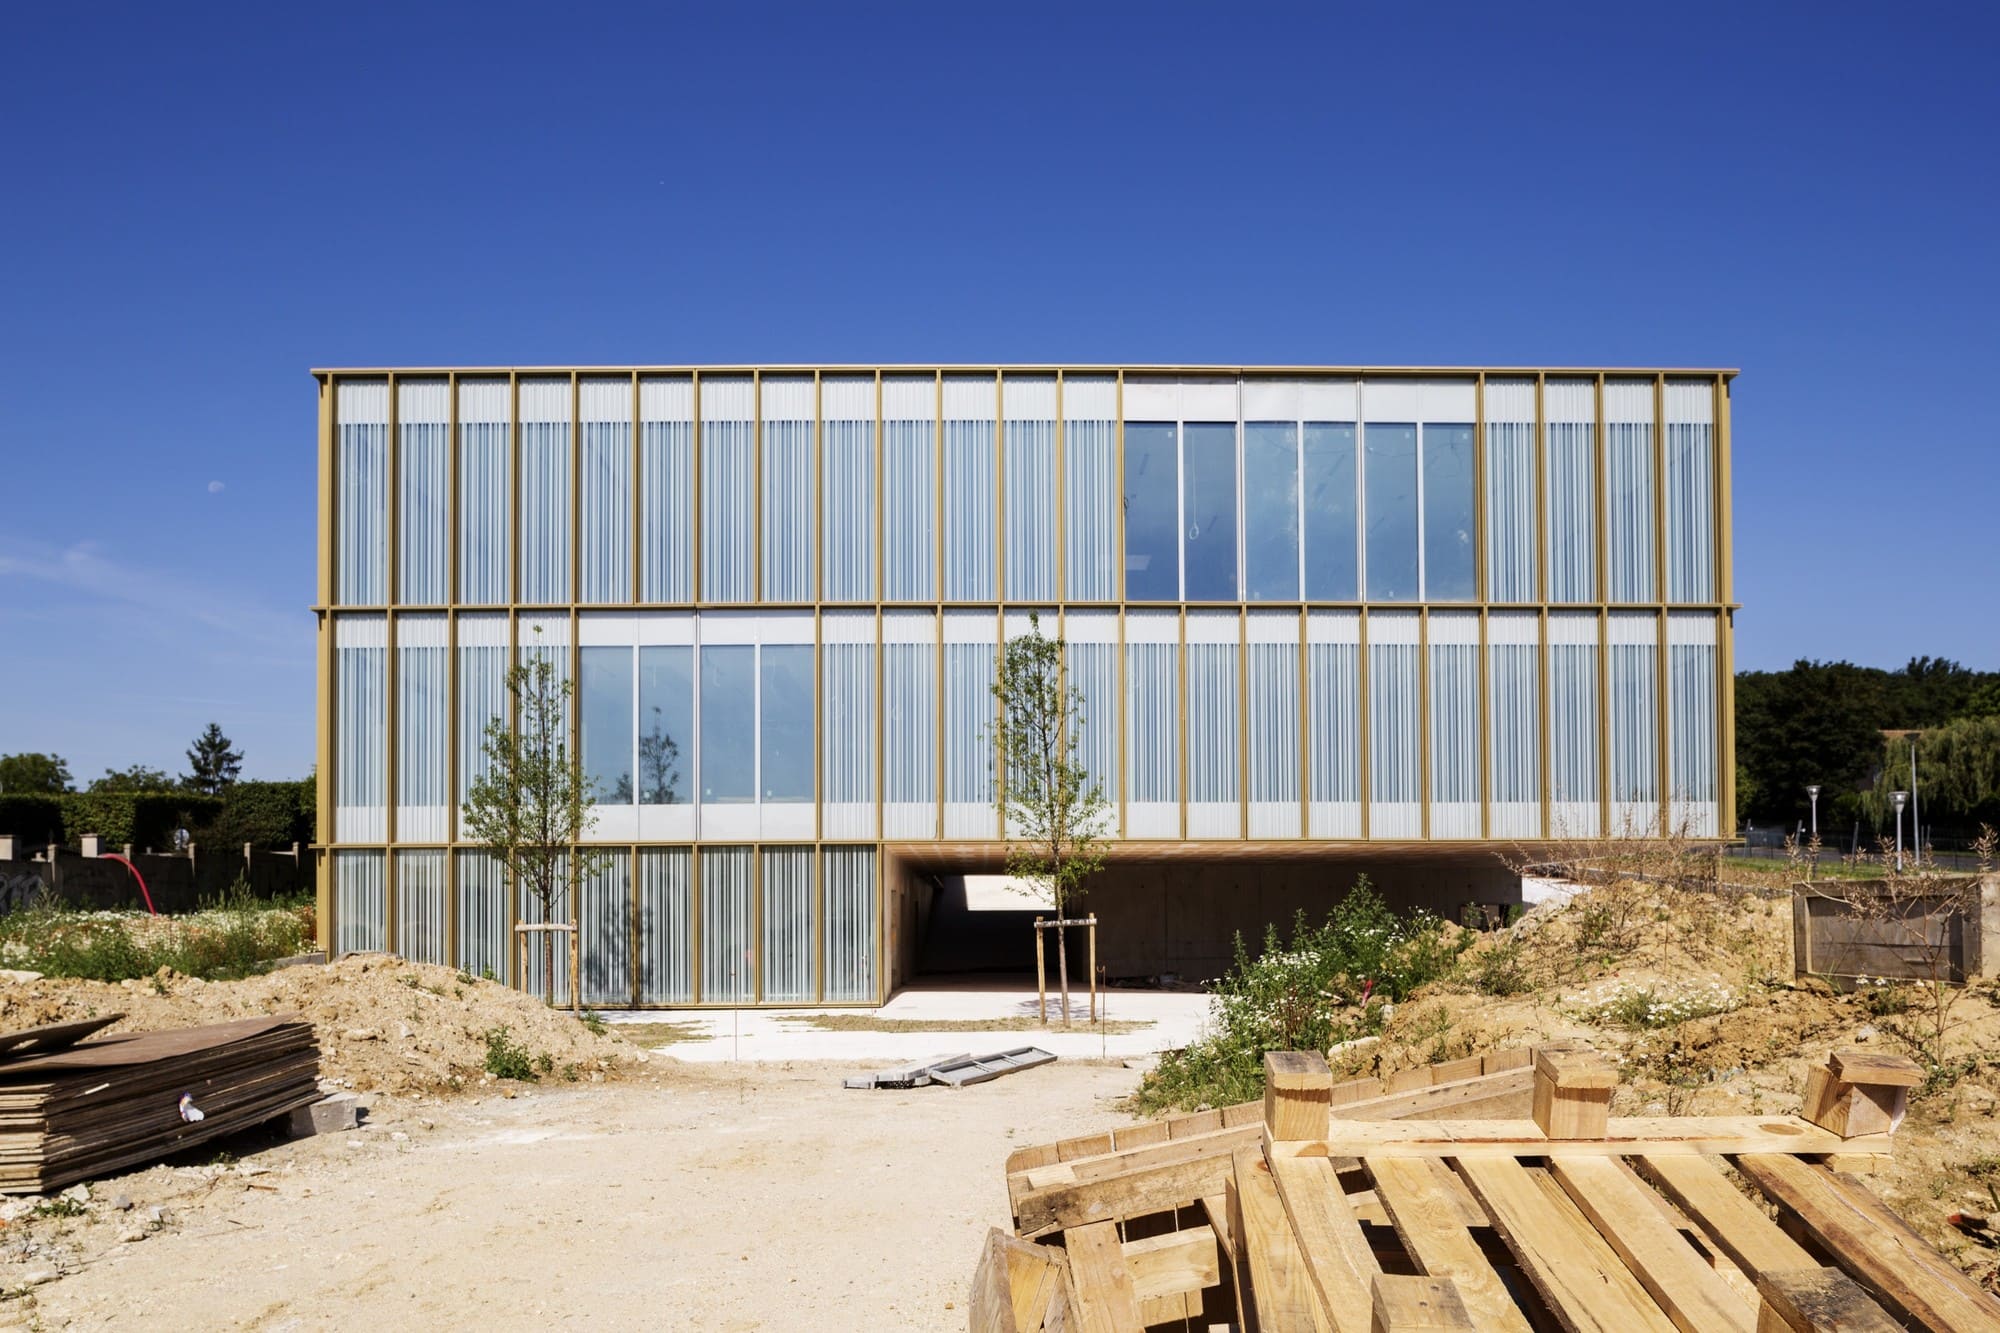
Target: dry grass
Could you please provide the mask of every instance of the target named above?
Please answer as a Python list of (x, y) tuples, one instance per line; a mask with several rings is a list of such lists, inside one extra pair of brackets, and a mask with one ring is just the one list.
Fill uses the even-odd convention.
[(656, 1021), (606, 1024), (606, 1032), (640, 1047), (651, 1049), (683, 1042), (705, 1040), (710, 1034), (701, 1024), (689, 1022)]
[[(991, 1032), (1060, 1031), (1057, 1023), (1040, 1021), (1031, 1017), (947, 1020), (911, 1019), (888, 1019), (862, 1014), (781, 1015), (777, 1021), (824, 1031), (908, 1032)], [(1109, 1020), (1099, 1023), (1088, 1022), (1078, 1017), (1071, 1029), (1119, 1035), (1148, 1030), (1156, 1025), (1150, 1020)]]

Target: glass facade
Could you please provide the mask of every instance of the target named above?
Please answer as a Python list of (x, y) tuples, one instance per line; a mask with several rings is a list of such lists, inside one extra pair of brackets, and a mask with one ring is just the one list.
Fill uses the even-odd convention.
[(544, 655), (574, 684), (569, 743), (594, 794), (594, 841), (609, 855), (559, 908), (584, 931), (583, 985), (597, 1003), (870, 1002), (886, 981), (883, 841), (1002, 842), (992, 684), (1002, 646), (1035, 607), (1085, 705), (1079, 750), (1105, 796), (1113, 838), (1212, 842), (1515, 840), (1676, 831), (1711, 837), (1729, 821), (1726, 375), (1161, 374), (1037, 370), (332, 375), (323, 414), (327, 711), (321, 722), (335, 947), (386, 948), (512, 973), (510, 926), (520, 913), (453, 813), (487, 766), (485, 734), (508, 723), (507, 664)]

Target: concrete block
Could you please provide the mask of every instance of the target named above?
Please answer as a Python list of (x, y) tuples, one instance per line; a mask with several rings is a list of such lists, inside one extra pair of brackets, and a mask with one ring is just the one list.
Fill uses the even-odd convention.
[(290, 1113), (289, 1124), (290, 1133), (295, 1137), (301, 1137), (352, 1130), (358, 1127), (361, 1107), (358, 1098), (352, 1093), (342, 1092), (323, 1097), (310, 1105), (296, 1109)]

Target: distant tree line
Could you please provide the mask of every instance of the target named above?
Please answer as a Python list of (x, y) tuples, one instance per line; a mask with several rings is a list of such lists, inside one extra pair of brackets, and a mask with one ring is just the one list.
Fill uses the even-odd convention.
[(1843, 662), (1797, 661), (1785, 672), (1741, 672), (1736, 679), (1737, 816), (1758, 825), (1793, 827), (1808, 818), (1807, 785), (1819, 784), (1819, 828), (1827, 845), (1843, 845), (1858, 821), (1865, 845), (1894, 822), (1890, 791), (1910, 789), (1910, 747), (1914, 742), (1923, 824), (1941, 838), (1969, 837), (1982, 822), (2000, 825), (2000, 672), (1978, 672), (1943, 658), (1920, 657), (1893, 671)]

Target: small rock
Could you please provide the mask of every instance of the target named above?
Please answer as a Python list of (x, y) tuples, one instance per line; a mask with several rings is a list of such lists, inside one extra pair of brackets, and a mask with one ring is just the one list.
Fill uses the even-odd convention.
[(122, 1243), (133, 1243), (144, 1241), (150, 1234), (148, 1230), (142, 1227), (131, 1227), (119, 1233), (118, 1240)]
[(250, 1163), (241, 1163), (234, 1168), (237, 1176), (252, 1177), (269, 1174), (270, 1169), (264, 1166)]
[(0, 980), (23, 984), (31, 983), (43, 979), (44, 974), (38, 971), (19, 969), (0, 969)]
[(1854, 1032), (1853, 1040), (1859, 1043), (1864, 1043), (1873, 1039), (1877, 1034), (1876, 1028), (1871, 1025), (1864, 1025)]
[(345, 1038), (354, 1041), (374, 1041), (379, 1039), (379, 1035), (374, 1030), (367, 1028), (349, 1028), (344, 1033)]
[(162, 1206), (154, 1206), (148, 1209), (148, 1220), (156, 1227), (165, 1225), (169, 1219), (169, 1215)]
[(504, 1097), (508, 1099), (512, 1099), (516, 1098), (517, 1094), (516, 1090), (512, 1088), (504, 1088), (503, 1093)]
[(390, 1135), (391, 1140), (397, 1142), (408, 1142), (409, 1136), (406, 1132), (396, 1131)]
[(60, 1197), (79, 1204), (87, 1203), (92, 1199), (88, 1185), (83, 1183), (78, 1183), (62, 1191)]
[(415, 1035), (413, 1029), (406, 1023), (398, 1023), (398, 1031), (399, 1039), (404, 1040), (409, 1040)]
[(46, 1267), (30, 1269), (19, 1276), (19, 1285), (27, 1287), (32, 1287), (42, 1285), (55, 1280), (60, 1275), (55, 1269)]
[(113, 1196), (109, 1205), (114, 1209), (122, 1212), (132, 1210), (133, 1202), (128, 1195), (120, 1193)]

